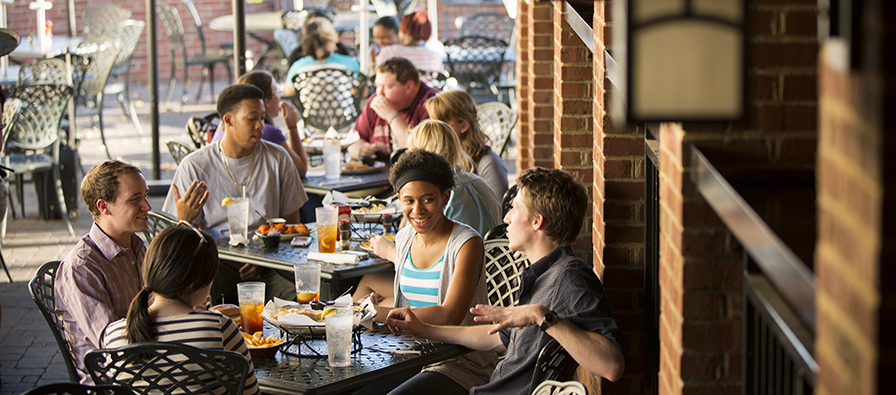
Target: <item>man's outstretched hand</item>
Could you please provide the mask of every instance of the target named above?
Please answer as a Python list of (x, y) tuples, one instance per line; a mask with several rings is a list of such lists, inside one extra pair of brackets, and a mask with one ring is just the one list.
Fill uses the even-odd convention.
[(172, 184), (177, 212), (177, 219), (192, 222), (200, 214), (208, 197), (209, 193), (207, 186), (204, 181), (194, 180), (182, 197), (176, 185)]
[(475, 315), (474, 321), (479, 322), (498, 322), (487, 332), (490, 336), (504, 329), (513, 327), (519, 329), (532, 325), (540, 325), (544, 314), (550, 310), (541, 305), (523, 305), (511, 307), (502, 307), (479, 304), (469, 310)]

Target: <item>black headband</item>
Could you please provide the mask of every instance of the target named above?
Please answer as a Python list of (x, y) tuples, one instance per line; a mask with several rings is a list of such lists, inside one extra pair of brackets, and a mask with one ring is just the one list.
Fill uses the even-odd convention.
[(429, 169), (421, 167), (415, 167), (407, 170), (400, 175), (396, 180), (393, 186), (395, 191), (398, 192), (406, 184), (413, 181), (424, 181), (437, 186), (442, 190), (450, 188), (451, 184), (450, 180), (445, 180), (442, 175)]

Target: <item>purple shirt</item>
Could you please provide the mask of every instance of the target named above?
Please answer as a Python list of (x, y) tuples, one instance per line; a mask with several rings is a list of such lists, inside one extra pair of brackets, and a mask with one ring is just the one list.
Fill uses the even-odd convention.
[[(386, 119), (381, 119), (369, 105), (377, 94), (373, 94), (368, 100), (355, 125), (355, 130), (359, 133), (360, 139), (376, 145), (377, 159), (387, 162), (392, 151), (391, 134), (391, 128)], [(406, 108), (399, 111), (400, 116), (408, 123), (407, 130), (409, 131), (423, 120), (429, 119), (429, 115), (424, 106), (426, 100), (439, 93), (439, 91), (421, 82), (419, 92), (410, 105)]]
[[(273, 143), (279, 145), (281, 145), (286, 139), (280, 130), (276, 126), (269, 124), (265, 123), (264, 125), (262, 139)], [(224, 138), (224, 132), (221, 124), (219, 124), (216, 130), (210, 143), (214, 143)]]
[(136, 235), (131, 235), (131, 248), (123, 248), (117, 244), (94, 223), (89, 231), (68, 254), (60, 265), (55, 278), (55, 299), (60, 316), (65, 324), (65, 335), (72, 349), (73, 359), (81, 377), (81, 383), (94, 384), (84, 368), (83, 359), (88, 350), (100, 348), (102, 334), (108, 324), (122, 318), (126, 317), (131, 301), (144, 287), (140, 273), (146, 251), (145, 243)]

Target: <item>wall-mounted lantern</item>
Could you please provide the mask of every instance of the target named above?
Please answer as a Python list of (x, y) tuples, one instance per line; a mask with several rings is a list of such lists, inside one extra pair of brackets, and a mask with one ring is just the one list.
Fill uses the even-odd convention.
[(746, 6), (743, 0), (630, 0), (613, 2), (614, 39), (613, 55), (625, 76), (622, 89), (625, 95), (616, 95), (611, 105), (614, 117), (623, 117), (629, 122), (700, 121), (731, 121), (743, 118), (746, 98), (745, 67), (745, 24)]

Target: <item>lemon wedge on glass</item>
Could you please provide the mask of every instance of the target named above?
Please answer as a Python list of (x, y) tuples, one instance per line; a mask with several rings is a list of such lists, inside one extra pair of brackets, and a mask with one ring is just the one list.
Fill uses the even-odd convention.
[(228, 197), (229, 198), (224, 198), (221, 204), (222, 208), (223, 207), (231, 204), (235, 202), (234, 201), (232, 198)]
[(338, 311), (336, 309), (332, 308), (327, 308), (322, 312), (321, 317), (321, 319), (323, 319), (330, 315), (334, 314)]

